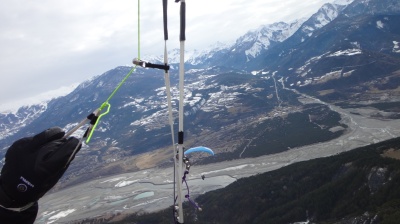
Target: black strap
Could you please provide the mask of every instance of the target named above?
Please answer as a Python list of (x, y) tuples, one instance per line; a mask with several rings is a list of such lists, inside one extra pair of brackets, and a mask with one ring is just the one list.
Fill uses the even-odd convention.
[(170, 69), (170, 66), (165, 64), (155, 64), (141, 60), (135, 58), (133, 61), (133, 64), (146, 68), (152, 68), (161, 69), (167, 71)]
[(167, 19), (167, 4), (168, 6), (167, 0), (163, 0), (163, 17), (164, 33), (164, 40), (168, 40), (168, 34)]
[(184, 140), (184, 132), (182, 131), (181, 130), (178, 134), (178, 144), (183, 144)]
[(185, 2), (181, 2), (180, 11), (180, 41), (185, 41), (186, 39), (185, 33), (186, 23), (186, 4)]
[(161, 64), (155, 64), (148, 62), (146, 62), (145, 65), (145, 67), (152, 68), (161, 69), (167, 71), (168, 71), (170, 67), (169, 65)]
[(97, 122), (98, 116), (97, 116), (93, 113), (91, 113), (91, 114), (87, 116), (87, 120), (88, 118), (90, 120), (90, 124), (93, 125)]

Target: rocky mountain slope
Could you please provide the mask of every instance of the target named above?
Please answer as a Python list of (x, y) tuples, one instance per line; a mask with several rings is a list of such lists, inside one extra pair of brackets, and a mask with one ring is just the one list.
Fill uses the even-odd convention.
[(47, 104), (45, 103), (44, 103), (36, 105), (26, 106), (19, 108), (19, 110), (13, 113), (11, 112), (0, 113), (0, 121), (1, 119), (0, 128), (0, 140), (4, 139), (17, 133), (20, 129), (29, 124), (33, 121), (38, 117), (47, 109)]
[[(368, 99), (391, 101), (395, 99), (398, 94), (396, 90), (398, 81), (399, 59), (398, 42), (400, 30), (399, 23), (399, 3), (391, 1), (354, 1), (333, 21), (317, 31), (305, 41), (299, 43), (296, 34), (286, 40), (284, 45), (278, 46), (253, 62), (265, 65), (263, 73), (273, 73), (280, 77), (283, 77), (286, 85), (311, 94), (319, 98), (333, 102), (338, 100), (357, 101), (368, 101)], [(386, 11), (380, 4), (389, 6)], [(360, 11), (361, 6), (364, 11)]]

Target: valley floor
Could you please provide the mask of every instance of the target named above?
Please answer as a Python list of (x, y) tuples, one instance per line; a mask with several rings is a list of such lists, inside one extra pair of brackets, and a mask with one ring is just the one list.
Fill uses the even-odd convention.
[[(94, 180), (50, 194), (44, 196), (40, 201), (40, 208), (36, 224), (65, 223), (70, 221), (99, 216), (105, 214), (115, 214), (132, 213), (142, 211), (151, 212), (166, 208), (173, 204), (173, 186), (172, 182), (173, 176), (173, 167), (164, 169), (154, 168)], [(341, 114), (343, 123), (349, 126), (347, 133), (338, 138), (330, 141), (292, 149), (281, 153), (254, 158), (240, 159), (205, 165), (192, 166), (188, 177), (191, 197), (213, 190), (224, 187), (235, 181), (236, 179), (270, 171), (297, 162), (333, 155), (362, 146), (400, 136), (400, 120), (381, 120), (368, 117), (371, 109), (343, 109), (329, 104), (331, 109)], [(314, 103), (320, 100), (303, 95), (303, 103)], [(203, 181), (200, 175), (206, 175)]]

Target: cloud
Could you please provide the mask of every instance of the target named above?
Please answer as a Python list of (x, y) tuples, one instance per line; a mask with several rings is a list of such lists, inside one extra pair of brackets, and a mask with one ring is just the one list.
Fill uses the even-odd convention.
[(13, 113), (17, 112), (21, 105), (26, 106), (28, 106), (38, 104), (60, 96), (63, 96), (73, 91), (78, 85), (78, 83), (74, 83), (76, 84), (72, 84), (69, 86), (64, 86), (60, 88), (47, 91), (33, 97), (27, 97), (17, 102), (11, 102), (3, 104), (0, 104), (0, 112), (13, 112)]
[[(77, 82), (81, 82), (93, 76), (101, 74), (120, 65), (130, 64), (132, 59), (138, 56), (138, 1), (124, 0), (109, 1), (105, 0), (42, 0), (32, 1), (16, 0), (10, 1), (0, 0), (1, 5), (0, 12), (0, 75), (0, 104), (30, 97)], [(278, 21), (288, 21), (305, 16), (309, 16), (328, 0), (312, 0), (308, 1), (288, 0), (284, 1), (276, 0), (187, 0), (186, 46), (188, 50), (205, 48), (219, 41), (224, 42), (232, 42), (251, 29)], [(140, 5), (140, 51), (141, 55), (152, 54), (161, 55), (163, 51), (162, 7), (160, 0), (141, 0)], [(168, 28), (169, 34), (168, 49), (179, 48), (179, 5), (173, 1), (168, 1)]]

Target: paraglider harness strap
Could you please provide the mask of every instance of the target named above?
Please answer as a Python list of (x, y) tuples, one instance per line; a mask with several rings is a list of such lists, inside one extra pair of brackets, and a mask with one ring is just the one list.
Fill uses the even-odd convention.
[[(189, 186), (186, 179), (188, 174), (189, 174), (189, 169), (190, 171), (191, 164), (188, 158), (187, 157), (183, 157), (182, 163), (183, 161), (184, 165), (185, 163), (186, 169), (182, 178), (182, 183), (185, 183), (187, 190), (187, 194), (185, 196), (186, 199), (197, 209), (201, 211), (201, 207), (193, 200), (190, 197), (190, 191)], [(176, 196), (175, 201), (176, 203), (177, 198)]]
[(201, 211), (201, 209), (197, 203), (193, 200), (190, 197), (190, 193), (189, 186), (186, 179), (186, 175), (190, 173), (189, 172), (187, 169), (184, 173), (184, 176), (182, 178), (182, 182), (185, 183), (187, 190), (187, 194), (185, 196), (186, 200), (187, 198), (189, 202), (197, 209)]

